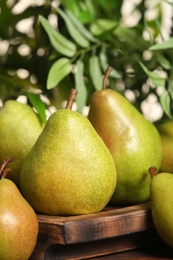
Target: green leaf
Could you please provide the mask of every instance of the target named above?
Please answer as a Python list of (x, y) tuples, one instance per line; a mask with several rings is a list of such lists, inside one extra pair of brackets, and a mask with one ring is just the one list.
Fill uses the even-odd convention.
[(155, 72), (151, 71), (149, 71), (145, 65), (141, 62), (139, 62), (139, 63), (143, 69), (144, 71), (147, 75), (151, 81), (156, 87), (163, 86), (165, 85), (165, 79), (159, 76), (159, 74)]
[(79, 16), (78, 14), (78, 19), (84, 24), (88, 24), (92, 23), (94, 19), (93, 14), (89, 11), (91, 10), (85, 9), (84, 11), (80, 12)]
[(172, 119), (173, 119), (173, 118), (171, 114), (171, 99), (169, 93), (166, 91), (162, 93), (160, 97), (160, 101), (163, 109), (166, 115)]
[(172, 67), (169, 73), (169, 76), (167, 81), (168, 83), (167, 87), (167, 91), (169, 92), (170, 97), (172, 100), (173, 102), (173, 70)]
[(80, 12), (80, 8), (78, 0), (69, 0), (71, 1), (67, 0), (61, 0), (62, 5), (64, 6), (69, 10), (70, 10), (77, 18)]
[(76, 46), (73, 42), (69, 40), (60, 33), (53, 28), (50, 24), (44, 17), (40, 15), (39, 18), (42, 25), (47, 33), (49, 38), (52, 45), (59, 53), (64, 55), (68, 57), (72, 57), (76, 52)]
[(173, 47), (173, 37), (170, 38), (166, 41), (164, 41), (160, 43), (154, 45), (149, 48), (149, 50), (156, 51), (154, 50), (159, 50), (172, 49)]
[(73, 14), (82, 24), (87, 23), (91, 23), (93, 20), (93, 13), (92, 13), (90, 8), (87, 7), (89, 1), (86, 1), (84, 4), (84, 1), (72, 0), (61, 0), (61, 4)]
[(91, 28), (90, 28), (92, 33), (95, 35), (100, 35), (108, 31), (112, 31), (113, 29), (117, 27), (117, 22), (113, 21), (114, 20), (102, 19), (97, 19), (96, 22), (95, 22), (91, 24)]
[(65, 23), (67, 27), (68, 31), (70, 35), (76, 43), (80, 46), (84, 48), (87, 48), (89, 46), (89, 42), (83, 34), (78, 29), (65, 13), (59, 8), (56, 9), (59, 15), (61, 16)]
[(69, 18), (74, 25), (79, 31), (80, 33), (86, 37), (89, 41), (94, 42), (98, 42), (98, 39), (94, 37), (90, 31), (84, 26), (81, 24), (79, 20), (77, 20), (75, 16), (68, 10), (66, 10), (66, 13)]
[(158, 52), (156, 56), (159, 63), (164, 69), (169, 70), (171, 68), (171, 64), (170, 64), (169, 60), (167, 60), (164, 56), (159, 53)]
[(64, 78), (70, 73), (72, 69), (72, 65), (69, 59), (67, 58), (61, 58), (55, 62), (51, 67), (48, 74), (47, 85), (47, 89), (51, 89), (57, 86), (60, 81)]
[(77, 109), (81, 114), (83, 111), (83, 109), (86, 103), (87, 99), (87, 89), (84, 80), (84, 64), (82, 60), (80, 58), (76, 63), (76, 68), (77, 70), (74, 77), (75, 79), (75, 86), (78, 91), (78, 94), (76, 98), (77, 108)]
[[(99, 55), (100, 63), (103, 71), (107, 71), (105, 70), (110, 66), (108, 62), (107, 57), (105, 53), (106, 52), (101, 52)], [(113, 69), (110, 74), (110, 78), (111, 77), (116, 79), (121, 78), (121, 74), (117, 71), (114, 69)]]
[(39, 95), (37, 94), (32, 93), (30, 92), (26, 92), (26, 94), (30, 102), (36, 110), (38, 113), (43, 123), (47, 122), (46, 121), (46, 112), (45, 114), (46, 107), (43, 101), (41, 100)]
[(100, 65), (99, 58), (98, 56), (94, 55), (89, 58), (89, 71), (92, 82), (96, 90), (101, 90), (102, 86), (102, 83), (103, 77)]

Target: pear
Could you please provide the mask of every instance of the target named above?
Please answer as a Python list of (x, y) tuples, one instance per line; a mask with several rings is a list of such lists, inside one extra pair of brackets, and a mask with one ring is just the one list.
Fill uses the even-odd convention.
[(161, 238), (165, 243), (171, 247), (173, 247), (173, 198), (172, 194), (173, 188), (173, 175), (172, 173), (164, 172), (160, 172), (160, 173), (156, 175), (156, 167), (149, 167), (149, 172), (152, 178), (151, 179), (150, 194), (151, 192), (150, 198), (151, 196), (151, 209), (153, 221), (155, 227), (157, 232)]
[(127, 205), (142, 203), (148, 201), (150, 197), (149, 186), (150, 188), (150, 178), (148, 174), (148, 169), (151, 165), (155, 165), (159, 170), (161, 162), (161, 142), (159, 134), (154, 124), (150, 122), (123, 96), (115, 90), (106, 88), (107, 80), (112, 68), (110, 66), (106, 71), (103, 80), (103, 89), (94, 92), (91, 97), (88, 118), (97, 132), (105, 143), (113, 156), (117, 171), (117, 184), (116, 189), (110, 201), (112, 204)]
[(37, 212), (50, 215), (75, 215), (92, 213), (101, 211), (109, 201), (115, 189), (117, 179), (116, 168), (112, 157), (108, 149), (95, 130), (87, 118), (81, 114), (72, 110), (72, 106), (77, 93), (76, 89), (72, 89), (65, 109), (60, 109), (53, 113), (48, 119), (42, 132), (38, 138), (35, 144), (27, 156), (23, 164), (20, 175), (20, 182), (22, 194)]
[(11, 171), (8, 175), (7, 178), (11, 179), (20, 189), (19, 182), (19, 175), (23, 161), (26, 156), (35, 142), (38, 136), (43, 129), (43, 125), (40, 121), (38, 116), (29, 105), (21, 103), (15, 100), (9, 100), (4, 103), (4, 106), (0, 110), (0, 142), (1, 146), (0, 159), (0, 164), (4, 163), (3, 162), (4, 158), (13, 157), (14, 161), (11, 166)]
[(9, 171), (9, 168), (5, 168), (7, 164), (13, 160), (10, 158), (5, 160), (0, 170), (0, 177), (1, 175), (0, 184), (0, 231), (1, 229), (0, 238), (0, 260), (11, 260), (9, 259), (17, 260), (26, 260), (30, 257), (33, 252), (37, 242), (38, 232), (38, 221), (37, 216), (34, 210), (24, 198), (17, 187), (14, 182), (6, 178), (5, 177)]
[(160, 171), (165, 172), (173, 173), (173, 121), (171, 120), (167, 120), (167, 121), (157, 126), (161, 138), (162, 146), (162, 160), (161, 164)]

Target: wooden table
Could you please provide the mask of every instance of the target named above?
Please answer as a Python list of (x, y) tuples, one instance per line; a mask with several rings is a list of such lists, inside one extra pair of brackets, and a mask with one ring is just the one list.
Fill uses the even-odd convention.
[[(39, 234), (36, 247), (30, 259), (31, 260), (39, 260), (84, 259), (125, 259), (152, 259), (165, 259), (156, 257), (157, 249), (161, 250), (161, 246), (165, 246), (159, 237), (154, 227), (152, 219), (150, 203), (145, 203), (138, 205), (118, 208), (109, 206), (105, 208), (102, 212), (92, 214), (77, 216), (56, 216), (38, 215), (39, 225)], [(169, 248), (170, 253), (172, 254), (170, 259), (173, 259), (173, 250)], [(160, 250), (158, 254), (161, 255)], [(146, 258), (148, 254), (149, 258)]]

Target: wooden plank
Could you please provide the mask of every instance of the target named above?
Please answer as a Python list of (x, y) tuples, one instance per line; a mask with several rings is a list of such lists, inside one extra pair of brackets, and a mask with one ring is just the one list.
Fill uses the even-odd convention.
[[(102, 246), (99, 242), (104, 241), (104, 243), (109, 242), (114, 240), (121, 241), (122, 249), (120, 250), (127, 250), (127, 243), (122, 244), (122, 237), (126, 242), (129, 236), (152, 230), (154, 226), (153, 225), (151, 213), (150, 203), (145, 203), (138, 205), (132, 206), (119, 208), (111, 207), (112, 206), (107, 207), (101, 212), (93, 214), (84, 215), (76, 216), (58, 216), (38, 215), (39, 227), (39, 234), (37, 244), (33, 254), (33, 259), (44, 259), (44, 255), (47, 249), (55, 245), (64, 252), (68, 251), (71, 247), (75, 253), (75, 247), (78, 253), (80, 250), (78, 245), (86, 247), (88, 252), (94, 250), (89, 248), (91, 245), (99, 243), (100, 247), (94, 254), (99, 254), (99, 249), (101, 254), (109, 253), (107, 252), (111, 250), (104, 249), (102, 250)], [(118, 250), (120, 246), (114, 247), (114, 251)], [(129, 248), (134, 247), (134, 240), (130, 242), (133, 244)]]
[(56, 224), (83, 219), (87, 219), (96, 218), (105, 217), (113, 215), (124, 214), (128, 213), (142, 210), (143, 211), (150, 209), (150, 202), (146, 203), (132, 206), (122, 207), (108, 206), (103, 209), (103, 211), (96, 213), (83, 215), (73, 216), (57, 216), (41, 214), (37, 214), (39, 222), (42, 223), (47, 223)]
[(95, 214), (91, 214), (78, 216), (72, 216), (66, 217), (56, 216), (38, 215), (41, 237), (43, 236), (46, 237), (49, 243), (68, 244), (78, 243), (91, 241), (113, 237), (146, 230), (151, 228), (153, 226), (150, 207), (150, 203), (140, 204), (140, 205), (121, 208), (108, 210), (103, 211)]
[(114, 211), (114, 214), (103, 216), (105, 217), (99, 216), (96, 218), (84, 219), (73, 222), (65, 222), (65, 240), (66, 244), (78, 243), (92, 241), (102, 239), (115, 237), (125, 235), (132, 233), (138, 232), (149, 229), (152, 225), (152, 221), (150, 211), (150, 209), (143, 208), (141, 209), (131, 211), (131, 208), (127, 211), (122, 213)]
[[(151, 245), (160, 239), (154, 230), (147, 230), (149, 231), (135, 233), (133, 234), (129, 234), (125, 236), (121, 236), (107, 239), (100, 240), (84, 243), (65, 245), (54, 244), (49, 246), (45, 251), (44, 256), (38, 254), (32, 256), (31, 260), (53, 260), (57, 259), (59, 260), (63, 259), (74, 260), (85, 259), (89, 259), (101, 256), (106, 256), (121, 252), (138, 248), (145, 246)], [(113, 259), (115, 259), (115, 255), (114, 257)]]

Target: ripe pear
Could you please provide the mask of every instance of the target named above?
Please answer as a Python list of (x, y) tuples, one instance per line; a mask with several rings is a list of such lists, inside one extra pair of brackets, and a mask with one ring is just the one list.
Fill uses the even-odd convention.
[(5, 177), (10, 169), (4, 167), (12, 160), (10, 159), (5, 160), (0, 170), (0, 177), (1, 175), (0, 184), (0, 232), (0, 260), (27, 260), (31, 255), (36, 245), (38, 234), (38, 221), (37, 216), (34, 210), (24, 198), (17, 187), (14, 182), (6, 178)]
[(169, 120), (157, 126), (161, 138), (162, 146), (162, 160), (161, 164), (160, 171), (165, 172), (173, 173), (173, 121)]
[(38, 116), (29, 105), (21, 103), (15, 100), (7, 100), (4, 104), (0, 111), (0, 142), (1, 146), (0, 159), (0, 164), (2, 164), (4, 158), (13, 157), (14, 161), (11, 166), (11, 171), (8, 175), (7, 178), (11, 179), (20, 189), (19, 182), (19, 175), (23, 161), (26, 156), (35, 142), (38, 136), (43, 129), (43, 125), (40, 120)]
[(37, 212), (46, 214), (57, 215), (71, 215), (86, 214), (101, 211), (106, 205), (110, 199), (115, 189), (117, 177), (115, 164), (111, 155), (108, 149), (86, 117), (79, 113), (71, 110), (75, 98), (77, 94), (76, 90), (72, 89), (65, 109), (60, 109), (53, 113), (48, 119), (42, 132), (38, 138), (35, 144), (27, 156), (22, 167), (20, 177), (20, 182), (22, 194)]
[(164, 242), (171, 247), (173, 247), (173, 198), (172, 194), (173, 188), (173, 175), (172, 173), (164, 172), (160, 172), (160, 173), (156, 175), (156, 168), (154, 167), (150, 167), (149, 170), (151, 177), (151, 184), (150, 188), (151, 198), (151, 207), (153, 222), (157, 232)]
[(129, 205), (141, 203), (148, 201), (150, 196), (149, 188), (150, 184), (150, 178), (148, 175), (148, 169), (151, 165), (155, 165), (159, 170), (161, 162), (161, 142), (159, 134), (155, 126), (150, 122), (123, 96), (115, 90), (106, 88), (107, 78), (111, 70), (110, 66), (106, 71), (103, 80), (103, 89), (94, 92), (91, 97), (88, 118), (98, 133), (109, 149), (114, 159), (117, 171), (117, 184), (116, 189), (112, 197), (110, 202), (114, 204), (125, 205)]

